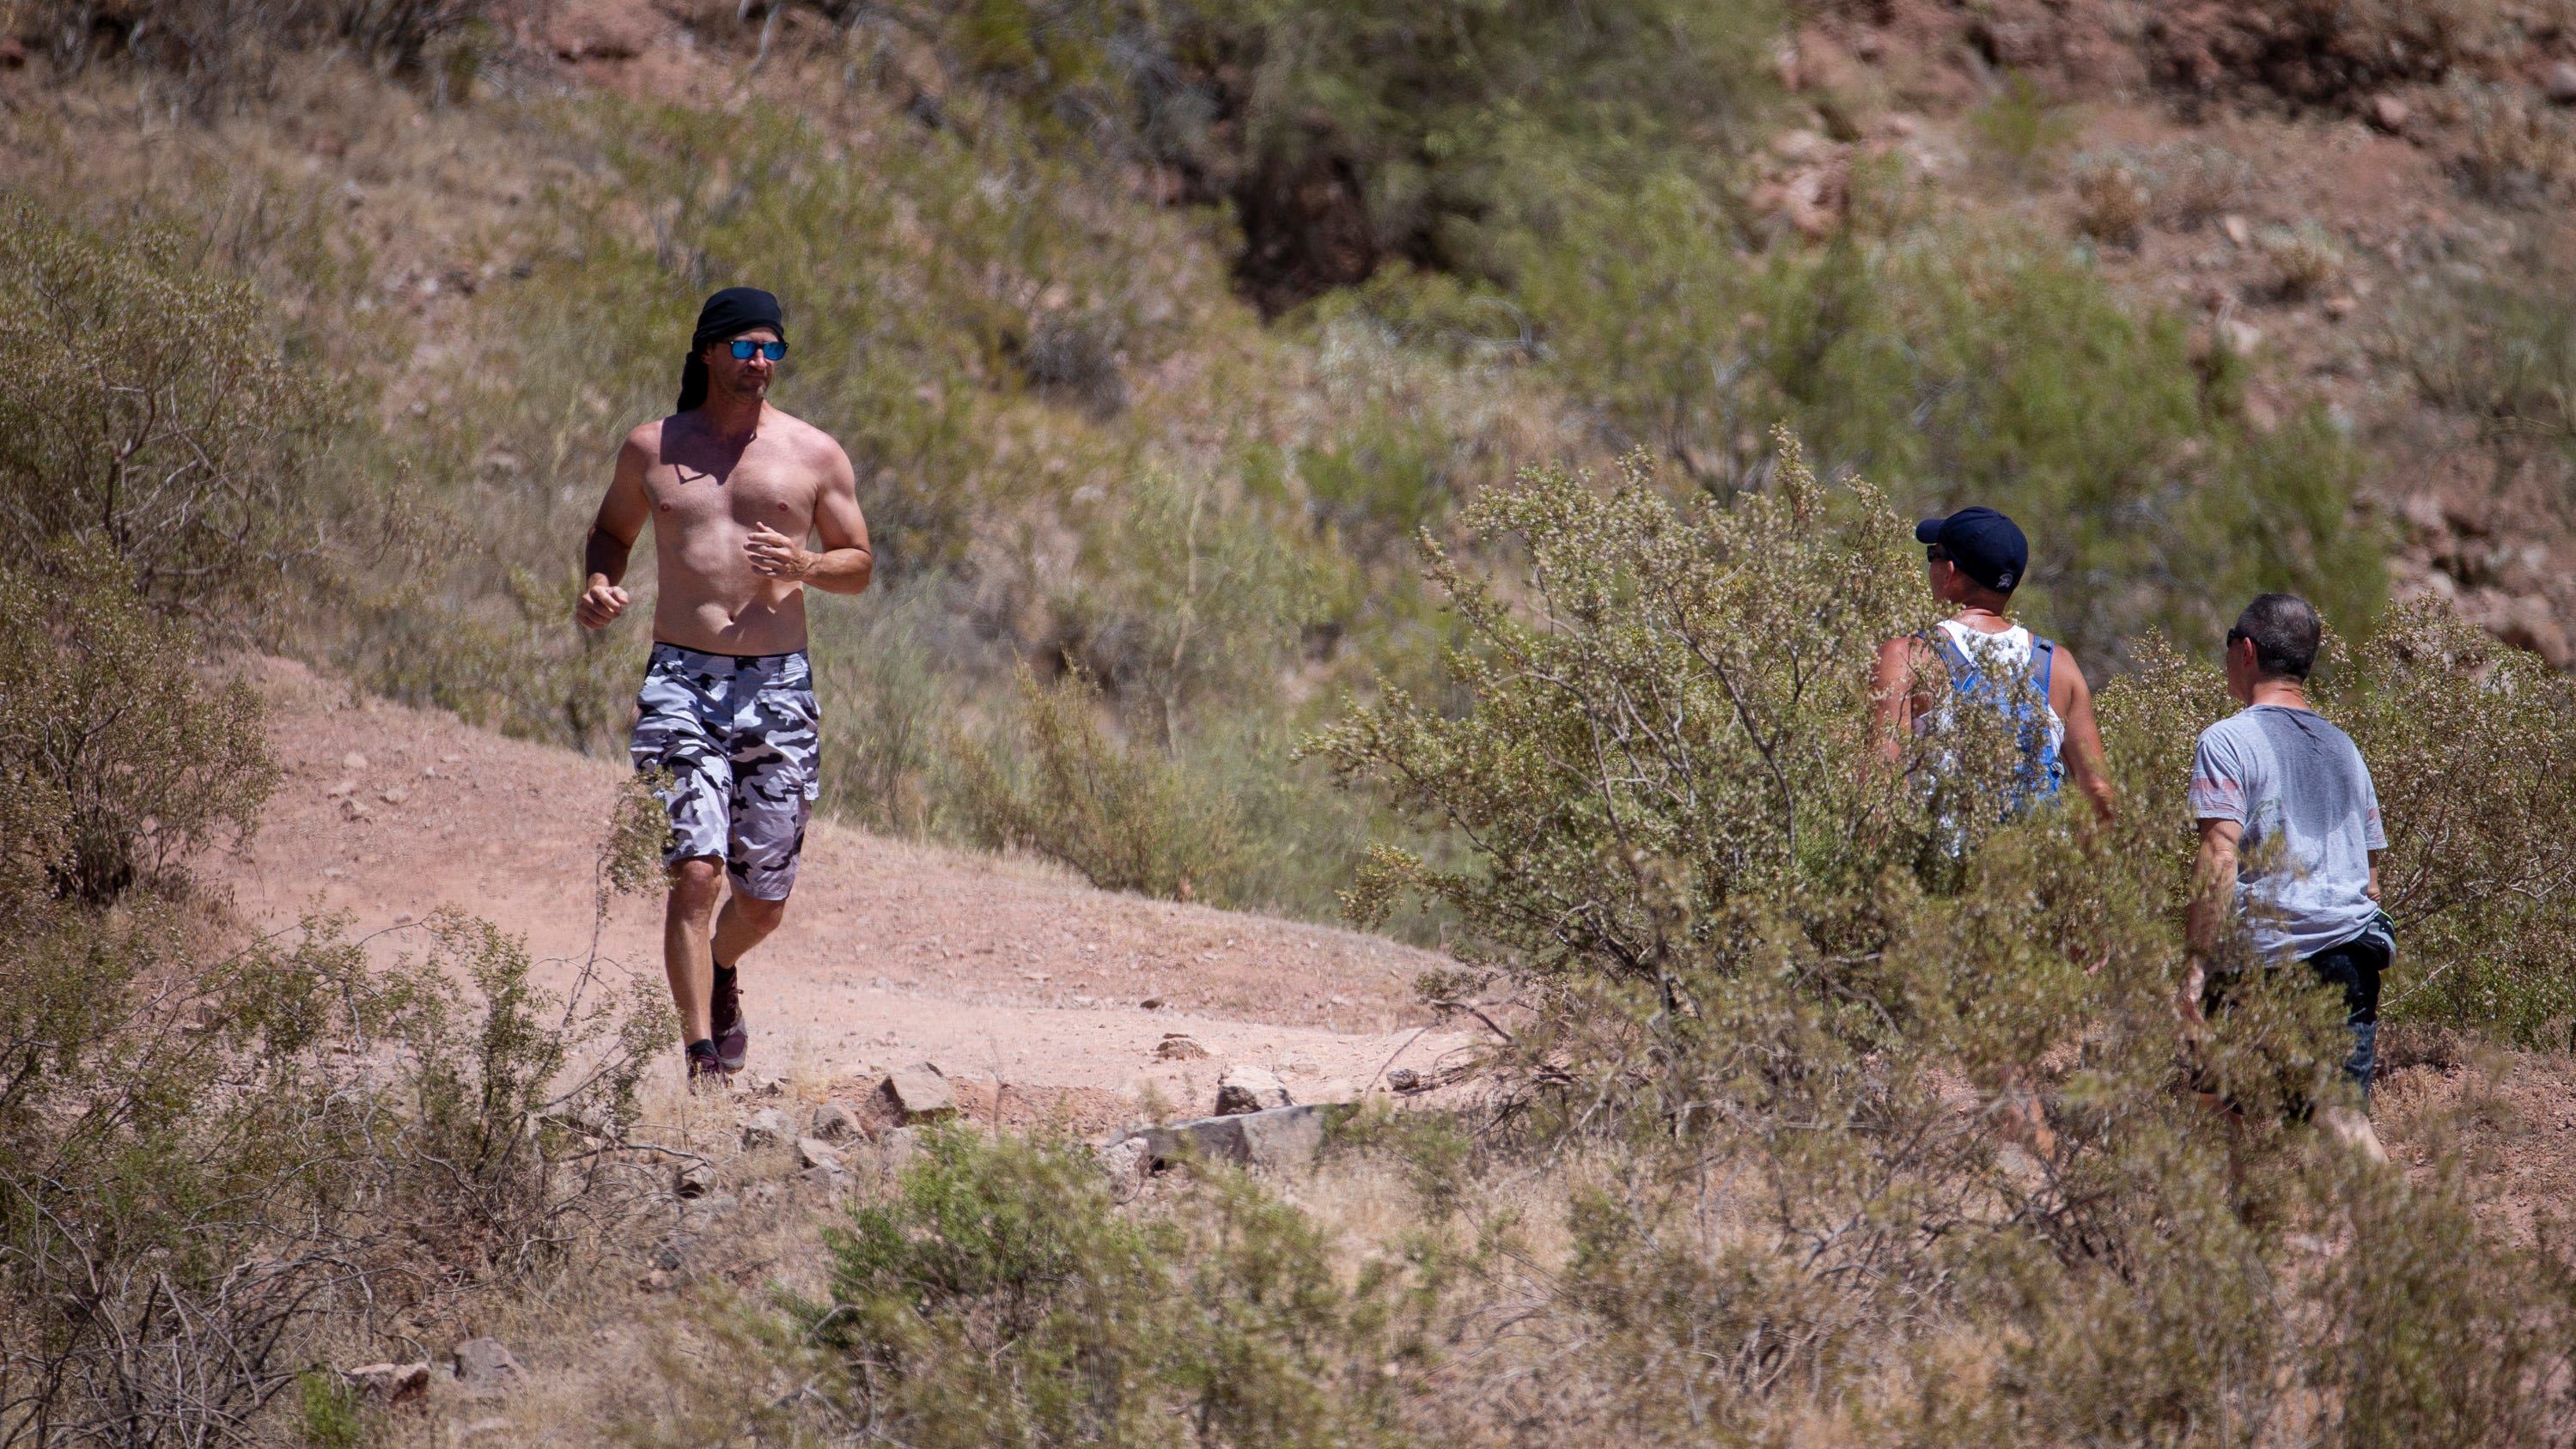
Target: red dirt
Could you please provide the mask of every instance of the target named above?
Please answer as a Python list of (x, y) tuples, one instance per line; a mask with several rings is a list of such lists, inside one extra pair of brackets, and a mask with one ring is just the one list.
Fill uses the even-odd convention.
[[(1410, 982), (1441, 958), (1360, 933), (1098, 891), (1044, 864), (904, 843), (817, 821), (784, 926), (743, 963), (746, 1010), (753, 1027), (749, 1090), (791, 1075), (846, 1096), (885, 1069), (926, 1061), (959, 1083), (968, 1102), (1020, 1123), (1063, 1109), (1086, 1131), (1137, 1115), (1156, 1097), (1180, 1116), (1208, 1110), (1220, 1070), (1237, 1062), (1271, 1067), (1303, 1101), (1342, 1083), (1361, 1091), (1394, 1064), (1423, 1069), (1469, 1045), (1467, 1036), (1424, 1028)], [(452, 905), (525, 937), (545, 985), (567, 987), (592, 949), (595, 854), (622, 766), (477, 730), (450, 715), (366, 699), (289, 661), (258, 659), (249, 668), (271, 705), (271, 747), (286, 775), (249, 847), (205, 864), (250, 922), (278, 929), (313, 911), (349, 911), (359, 932), (379, 931)], [(598, 930), (598, 950), (609, 979), (660, 978), (658, 898), (615, 900)], [(1174, 1031), (1208, 1048), (1203, 1059), (1163, 1062), (1156, 1049)], [(334, 789), (351, 781), (368, 814), (350, 820)], [(422, 944), (399, 928), (376, 943), (387, 954)]]

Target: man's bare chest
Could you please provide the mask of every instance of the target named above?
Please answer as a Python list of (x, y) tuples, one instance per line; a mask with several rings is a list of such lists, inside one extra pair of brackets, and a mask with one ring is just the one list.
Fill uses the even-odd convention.
[(800, 470), (747, 458), (725, 471), (665, 461), (648, 468), (643, 482), (656, 524), (681, 533), (698, 526), (733, 526), (745, 530), (761, 524), (800, 538), (812, 520), (816, 497), (815, 481)]

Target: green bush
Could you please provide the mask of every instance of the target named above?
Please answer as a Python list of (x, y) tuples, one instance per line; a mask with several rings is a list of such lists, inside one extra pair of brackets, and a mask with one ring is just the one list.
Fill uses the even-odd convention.
[(2035, 239), (1942, 226), (1906, 227), (1885, 238), (1849, 232), (1824, 248), (1747, 265), (1711, 227), (1708, 203), (1676, 181), (1651, 190), (1635, 205), (1586, 215), (1573, 244), (1527, 268), (1521, 290), (1550, 343), (1552, 367), (1578, 395), (1598, 398), (1627, 435), (1684, 463), (1704, 486), (1724, 490), (1759, 482), (1758, 428), (1786, 418), (1830, 470), (1866, 471), (1906, 508), (1933, 511), (1979, 502), (2012, 513), (2032, 536), (2033, 563), (2016, 600), (2033, 621), (2091, 661), (2122, 662), (2128, 643), (2153, 627), (2192, 643), (2214, 640), (2225, 624), (2219, 602), (2270, 587), (2298, 590), (2362, 636), (2386, 589), (2381, 540), (2348, 516), (2363, 459), (2319, 411), (2301, 412), (2267, 433), (2238, 416), (2236, 376), (2196, 360), (2183, 318), (2133, 312), (2092, 268)]
[(0, 1364), (0, 1439), (43, 1443), (85, 1437), (144, 1447), (239, 1434), (326, 1346), (431, 1321), (470, 1285), (515, 1282), (556, 1262), (623, 1207), (633, 1185), (590, 1141), (629, 1119), (643, 1051), (667, 1040), (663, 1015), (554, 999), (530, 986), (525, 950), (477, 922), (436, 921), (425, 958), (379, 967), (331, 921), (211, 957), (171, 912), (144, 908), (8, 924), (0, 956)]
[(150, 613), (134, 593), (127, 564), (93, 537), (59, 546), (28, 566), (0, 566), (0, 788), (0, 808), (35, 816), (9, 847), (16, 863), (40, 865), (58, 893), (104, 902), (144, 877), (167, 871), (221, 836), (247, 837), (278, 776), (266, 749), (262, 705), (247, 682), (215, 683), (199, 674), (197, 641), (186, 628)]
[(219, 618), (277, 594), (287, 569), (322, 548), (321, 521), (304, 501), (304, 474), (336, 421), (333, 389), (280, 355), (275, 323), (249, 286), (202, 274), (179, 234), (165, 230), (106, 236), (15, 204), (0, 209), (0, 513), (0, 562), (25, 567), (58, 538), (91, 532), (128, 565), (134, 586), (163, 609)]
[(1396, 1371), (1417, 1363), (1429, 1349), (1407, 1331), (1394, 1264), (1343, 1275), (1314, 1225), (1298, 1210), (1238, 1175), (1220, 1174), (1165, 1211), (1122, 1212), (1089, 1151), (1078, 1144), (992, 1139), (941, 1129), (888, 1203), (858, 1207), (833, 1235), (830, 1296), (797, 1311), (807, 1335), (833, 1366), (828, 1392), (841, 1412), (890, 1439), (917, 1445), (1185, 1444), (1344, 1445), (1398, 1442)]
[[(1974, 831), (1954, 855), (1946, 820), (1991, 820), (2007, 776), (1969, 751), (1948, 795), (1923, 788), (1919, 743), (1885, 756), (1869, 722), (1873, 648), (1927, 611), (1903, 522), (1864, 487), (1823, 488), (1787, 450), (1764, 491), (1678, 511), (1634, 465), (1606, 491), (1549, 471), (1479, 497), (1463, 521), (1516, 547), (1509, 590), (1433, 554), (1471, 638), (1455, 665), (1470, 707), (1431, 712), (1396, 694), (1357, 710), (1317, 747), (1471, 844), (1472, 865), (1444, 871), (1384, 850), (1358, 897), (1367, 910), (1408, 889), (1455, 905), (1469, 971), (1514, 1009), (1496, 1056), (1509, 1121), (1553, 1165), (1569, 1244), (1526, 1270), (1530, 1246), (1471, 1260), (1472, 1289), (1523, 1314), (1517, 1332), (1462, 1342), (1550, 1430), (1654, 1443), (1767, 1438), (1822, 1420), (1861, 1440), (1933, 1444), (2510, 1442), (2565, 1420), (2570, 1278), (2554, 1258), (2476, 1227), (2481, 1198), (2452, 1160), (2411, 1181), (2297, 1126), (2295, 1104), (2336, 1101), (2340, 1003), (2290, 971), (2255, 982), (2197, 1053), (2204, 1079), (2243, 1105), (2236, 1120), (2201, 1107), (2180, 1068), (2172, 1009), (2191, 836), (2185, 793), (2191, 736), (2217, 712), (2215, 672), (2148, 645), (2145, 674), (2101, 695), (2122, 810), (2107, 826), (2069, 807)], [(2513, 671), (2481, 673), (2460, 627), (2408, 617), (2329, 693), (2361, 739), (2424, 834), (2392, 854), (2429, 863), (2436, 837), (2472, 880), (2526, 848), (2529, 772), (2552, 755), (2564, 705)], [(2491, 948), (2419, 896), (2408, 975), (2461, 970)], [(2475, 1340), (2493, 1345), (2474, 1372), (2433, 1368)], [(2554, 905), (2494, 928), (2547, 934)]]
[(1018, 717), (1005, 729), (1006, 754), (968, 740), (959, 743), (963, 809), (978, 837), (989, 846), (1030, 848), (1068, 864), (1102, 889), (1225, 903), (1236, 889), (1241, 833), (1231, 800), (1210, 793), (1154, 743), (1116, 740), (1103, 726), (1097, 686), (1073, 669), (1051, 685), (1022, 670)]

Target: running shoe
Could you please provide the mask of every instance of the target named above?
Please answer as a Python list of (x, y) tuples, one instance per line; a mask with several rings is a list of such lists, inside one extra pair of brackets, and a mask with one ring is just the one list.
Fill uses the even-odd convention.
[(728, 1075), (723, 1068), (718, 1052), (711, 1042), (689, 1043), (685, 1051), (688, 1084), (693, 1090), (709, 1086), (720, 1088), (724, 1086)]
[(747, 1056), (748, 1034), (741, 1008), (738, 973), (735, 968), (715, 967), (711, 1003), (710, 1022), (716, 1053), (723, 1071), (729, 1074), (741, 1071)]

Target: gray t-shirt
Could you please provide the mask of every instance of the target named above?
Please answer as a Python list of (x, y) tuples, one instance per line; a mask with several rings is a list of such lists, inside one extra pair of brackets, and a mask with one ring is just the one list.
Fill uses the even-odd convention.
[(2304, 959), (2355, 939), (2371, 925), (2379, 906), (2365, 894), (2370, 878), (2369, 852), (2387, 847), (2371, 775), (2349, 736), (2314, 711), (2259, 704), (2208, 727), (2199, 737), (2188, 796), (2198, 818), (2236, 820), (2240, 825), (2238, 899), (2257, 947), (2265, 956)]

